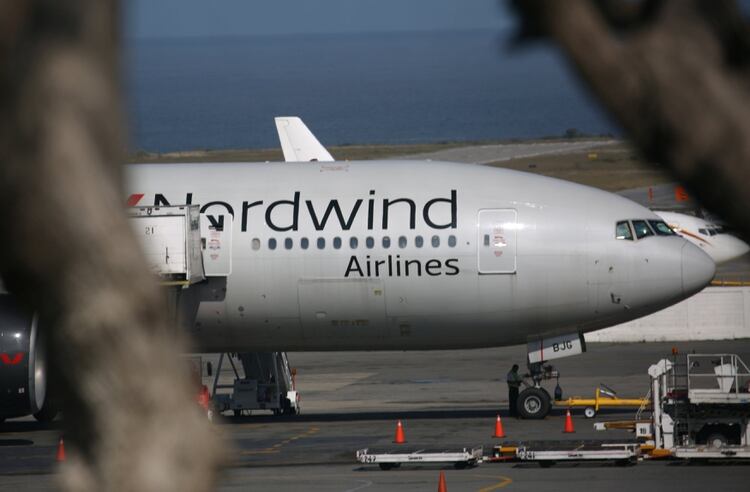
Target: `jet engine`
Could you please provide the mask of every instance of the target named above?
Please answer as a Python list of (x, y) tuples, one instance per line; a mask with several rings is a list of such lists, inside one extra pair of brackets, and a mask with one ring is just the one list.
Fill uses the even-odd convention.
[(32, 414), (41, 422), (48, 422), (55, 418), (57, 411), (48, 395), (48, 379), (45, 348), (37, 326), (37, 318), (34, 314), (26, 312), (19, 308), (13, 296), (0, 293), (0, 422), (8, 418), (20, 417)]

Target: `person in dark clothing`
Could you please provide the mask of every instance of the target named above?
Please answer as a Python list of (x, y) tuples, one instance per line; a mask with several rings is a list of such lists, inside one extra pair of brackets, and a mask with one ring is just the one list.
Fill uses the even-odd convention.
[(517, 405), (519, 390), (523, 380), (522, 376), (518, 372), (519, 366), (515, 363), (507, 374), (506, 379), (508, 386), (509, 412), (510, 416), (517, 417)]

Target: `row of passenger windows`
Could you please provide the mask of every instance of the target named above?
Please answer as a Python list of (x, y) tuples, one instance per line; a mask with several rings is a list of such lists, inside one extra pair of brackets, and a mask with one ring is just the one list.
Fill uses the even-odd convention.
[[(281, 241), (271, 237), (267, 241), (267, 246), (269, 250), (274, 250), (283, 245), (283, 249), (292, 250), (295, 246), (295, 239), (287, 237)], [(303, 237), (298, 240), (298, 247), (306, 251), (310, 246), (311, 242), (307, 237)], [(409, 242), (407, 236), (399, 236), (395, 241), (399, 248), (406, 248)], [(333, 249), (341, 249), (345, 241), (340, 237), (334, 237), (331, 242)], [(348, 244), (350, 249), (358, 249), (360, 242), (358, 237), (349, 237)], [(364, 240), (364, 247), (371, 249), (375, 247), (376, 241), (375, 237), (366, 237)], [(326, 248), (326, 239), (322, 237), (318, 237), (315, 241), (315, 247), (321, 250)], [(413, 241), (416, 248), (422, 248), (425, 244), (426, 239), (421, 236), (416, 236)], [(439, 236), (435, 235), (430, 238), (429, 242), (432, 247), (436, 248), (440, 246), (441, 240)], [(392, 241), (389, 236), (384, 236), (380, 241), (383, 248), (387, 249), (391, 247)], [(251, 242), (251, 246), (253, 250), (258, 250), (262, 247), (260, 238), (253, 238)], [(447, 243), (449, 247), (455, 247), (457, 244), (456, 236), (450, 235), (447, 239)]]
[(713, 236), (719, 234), (724, 234), (725, 232), (723, 228), (723, 227), (716, 226), (713, 226), (704, 228), (697, 229), (699, 233), (705, 236)]
[(671, 236), (676, 234), (664, 221), (658, 220), (626, 220), (617, 222), (616, 227), (616, 239), (623, 240), (634, 240), (634, 238), (641, 239), (646, 237), (655, 235), (662, 236)]

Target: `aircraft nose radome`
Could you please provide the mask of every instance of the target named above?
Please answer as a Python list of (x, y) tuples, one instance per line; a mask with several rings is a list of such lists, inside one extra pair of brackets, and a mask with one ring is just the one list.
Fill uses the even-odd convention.
[(735, 256), (736, 257), (742, 256), (750, 251), (750, 245), (738, 238), (731, 237), (732, 241), (731, 244), (731, 249)]
[(708, 285), (714, 277), (716, 270), (716, 265), (711, 257), (693, 244), (687, 242), (683, 245), (682, 252), (682, 286), (684, 295), (690, 296), (698, 292)]

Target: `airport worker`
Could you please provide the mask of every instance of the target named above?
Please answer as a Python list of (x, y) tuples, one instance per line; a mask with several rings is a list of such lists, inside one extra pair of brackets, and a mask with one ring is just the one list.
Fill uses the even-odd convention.
[(523, 379), (518, 372), (519, 368), (518, 364), (514, 364), (511, 369), (507, 374), (506, 379), (508, 386), (509, 412), (510, 416), (517, 416), (517, 404), (519, 389), (522, 383)]

